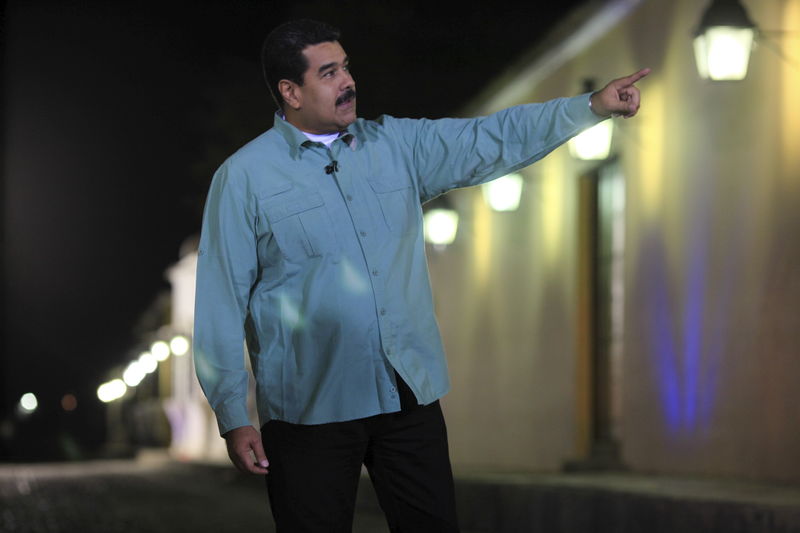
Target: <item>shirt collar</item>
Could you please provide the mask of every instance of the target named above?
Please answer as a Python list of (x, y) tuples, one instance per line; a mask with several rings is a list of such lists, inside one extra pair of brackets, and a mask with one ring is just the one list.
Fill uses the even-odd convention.
[[(298, 129), (283, 118), (279, 112), (275, 112), (273, 126), (277, 131), (286, 141), (289, 146), (291, 156), (295, 159), (299, 157), (301, 150), (315, 144), (311, 141)], [(356, 150), (357, 142), (355, 135), (349, 131), (349, 127), (340, 133), (340, 137), (352, 150)]]

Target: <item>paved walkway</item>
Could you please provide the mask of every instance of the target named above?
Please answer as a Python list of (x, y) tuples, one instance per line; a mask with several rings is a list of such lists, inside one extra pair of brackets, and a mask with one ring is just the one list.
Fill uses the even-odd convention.
[[(618, 474), (505, 474), (456, 471), (456, 496), (463, 533), (541, 532), (546, 533), (800, 533), (800, 487)], [(170, 462), (163, 454), (132, 460), (123, 460), (24, 465), (0, 464), (0, 533), (180, 533), (273, 532), (262, 477), (242, 475), (230, 466)], [(369, 482), (362, 479), (353, 533), (389, 533)]]
[(495, 533), (518, 532), (568, 533), (800, 533), (800, 486), (635, 474), (591, 473), (553, 474), (495, 473), (456, 471), (456, 496), (461, 525), (480, 531)]
[[(116, 460), (79, 463), (20, 465), (0, 465), (0, 533), (180, 533), (273, 532), (274, 528), (269, 514), (263, 478), (240, 474), (231, 467), (188, 464), (165, 461), (135, 461)], [(355, 518), (354, 533), (388, 533), (383, 516), (374, 512), (360, 510)]]

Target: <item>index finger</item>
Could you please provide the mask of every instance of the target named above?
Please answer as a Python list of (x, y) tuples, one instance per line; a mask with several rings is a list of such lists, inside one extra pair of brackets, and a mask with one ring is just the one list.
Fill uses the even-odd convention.
[(649, 74), (652, 70), (649, 68), (645, 68), (629, 76), (618, 79), (617, 82), (618, 86), (624, 87), (632, 85)]

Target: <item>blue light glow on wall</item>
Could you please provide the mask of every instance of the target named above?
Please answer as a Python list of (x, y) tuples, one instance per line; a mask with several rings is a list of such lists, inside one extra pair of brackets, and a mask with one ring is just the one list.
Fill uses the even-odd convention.
[[(717, 374), (723, 351), (725, 325), (732, 277), (730, 271), (709, 273), (708, 253), (709, 246), (707, 221), (704, 216), (701, 222), (693, 226), (683, 272), (685, 276), (681, 284), (667, 270), (667, 260), (663, 240), (653, 230), (643, 250), (642, 273), (648, 307), (646, 317), (651, 355), (657, 375), (659, 401), (661, 410), (670, 433), (677, 435), (691, 433), (708, 428), (713, 415), (717, 384)], [(713, 308), (709, 307), (708, 291), (712, 285), (721, 289), (713, 301)]]

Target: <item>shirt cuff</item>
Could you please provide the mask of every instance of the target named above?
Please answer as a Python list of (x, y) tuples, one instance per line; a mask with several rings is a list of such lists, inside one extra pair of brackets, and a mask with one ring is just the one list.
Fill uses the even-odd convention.
[(587, 93), (571, 98), (570, 107), (570, 113), (572, 117), (574, 117), (576, 123), (580, 124), (585, 127), (590, 127), (609, 118), (600, 115), (594, 112), (591, 105), (591, 97), (592, 93)]
[(220, 435), (223, 435), (229, 431), (240, 427), (252, 425), (247, 412), (246, 401), (244, 398), (237, 398), (219, 405), (214, 410), (218, 425)]

